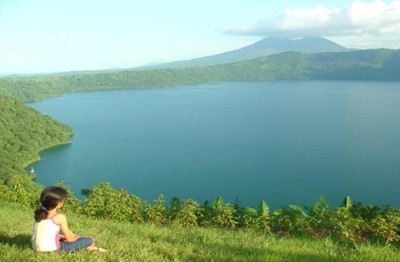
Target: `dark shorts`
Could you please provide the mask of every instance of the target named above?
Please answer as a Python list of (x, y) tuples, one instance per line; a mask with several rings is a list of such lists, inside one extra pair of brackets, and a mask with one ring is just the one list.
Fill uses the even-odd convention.
[(84, 249), (87, 247), (91, 246), (93, 243), (93, 239), (90, 237), (81, 237), (76, 240), (77, 241), (72, 242), (68, 242), (60, 241), (60, 247), (59, 251), (76, 251)]

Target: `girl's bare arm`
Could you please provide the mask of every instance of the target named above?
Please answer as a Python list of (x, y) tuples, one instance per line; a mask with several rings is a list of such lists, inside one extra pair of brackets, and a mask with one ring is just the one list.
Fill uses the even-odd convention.
[(79, 237), (71, 232), (68, 227), (68, 225), (66, 217), (64, 214), (57, 214), (53, 219), (54, 222), (59, 225), (65, 240), (65, 241), (70, 242), (76, 241)]

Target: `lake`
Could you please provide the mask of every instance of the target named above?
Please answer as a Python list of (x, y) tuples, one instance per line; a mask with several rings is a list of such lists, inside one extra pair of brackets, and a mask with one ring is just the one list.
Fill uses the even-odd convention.
[(206, 200), (213, 200), (220, 195), (227, 202), (234, 202), (237, 198), (242, 205), (253, 206), (263, 199), (274, 209), (289, 204), (311, 206), (322, 194), (332, 207), (339, 205), (348, 194), (352, 199), (367, 204), (385, 204), (398, 206), (400, 197), (400, 84), (393, 82), (344, 82), (314, 81), (294, 82), (227, 82), (166, 88), (120, 90), (70, 94), (29, 105), (33, 108), (71, 126), (75, 133), (71, 144), (50, 149), (41, 153), (42, 160), (33, 165), (37, 174), (37, 182), (47, 186), (63, 179), (79, 195), (80, 189), (93, 187), (103, 181), (109, 181), (114, 188), (122, 187), (146, 201), (153, 201), (161, 192), (168, 199), (174, 196), (184, 199), (192, 198), (201, 203)]

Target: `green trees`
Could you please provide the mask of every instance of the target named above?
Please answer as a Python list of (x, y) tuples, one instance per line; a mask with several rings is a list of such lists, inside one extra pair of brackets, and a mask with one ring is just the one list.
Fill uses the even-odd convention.
[(178, 212), (176, 219), (178, 225), (184, 227), (193, 227), (198, 226), (199, 222), (202, 218), (202, 216), (200, 212), (200, 208), (198, 203), (195, 201), (191, 199), (186, 199), (188, 200), (185, 200), (183, 205), (181, 209)]
[(142, 222), (142, 201), (135, 196), (128, 194), (125, 189), (114, 190), (109, 183), (104, 182), (90, 190), (87, 197), (80, 208), (84, 214), (87, 214), (91, 216), (124, 221), (137, 222)]
[(110, 89), (163, 87), (221, 81), (257, 81), (280, 80), (389, 80), (400, 80), (397, 70), (400, 66), (400, 50), (378, 49), (334, 53), (336, 52), (327, 53), (307, 54), (288, 52), (255, 59), (228, 64), (210, 66), (175, 69), (156, 69), (140, 70), (84, 72), (72, 74), (59, 74), (44, 76), (39, 76), (15, 78), (0, 78), (0, 94), (27, 102), (40, 100), (61, 95), (68, 92), (88, 91)]
[(6, 97), (0, 96), (0, 181), (5, 184), (11, 184), (18, 177), (19, 182), (24, 188), (31, 189), (32, 185), (32, 177), (28, 176), (24, 169), (26, 166), (39, 158), (38, 152), (52, 146), (64, 143), (68, 143), (72, 134), (71, 128), (56, 121), (47, 116), (43, 115), (22, 103)]

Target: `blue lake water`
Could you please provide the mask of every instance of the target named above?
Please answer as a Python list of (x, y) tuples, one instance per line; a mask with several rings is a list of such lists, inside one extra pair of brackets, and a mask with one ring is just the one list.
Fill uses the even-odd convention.
[(353, 199), (368, 204), (385, 204), (399, 206), (400, 195), (400, 84), (392, 82), (304, 82), (231, 82), (153, 89), (139, 89), (70, 94), (29, 105), (37, 110), (71, 126), (75, 132), (71, 144), (54, 148), (41, 153), (42, 160), (34, 164), (38, 182), (47, 186), (63, 179), (78, 195), (81, 188), (89, 188), (107, 180), (115, 188), (123, 188), (145, 200), (152, 201), (161, 193), (168, 198), (175, 196), (183, 199), (192, 198), (199, 202), (215, 199), (219, 194), (228, 202), (234, 202), (237, 197), (243, 205), (252, 206), (264, 199), (274, 209), (289, 204), (311, 206), (322, 194), (332, 206), (337, 206), (347, 194)]

